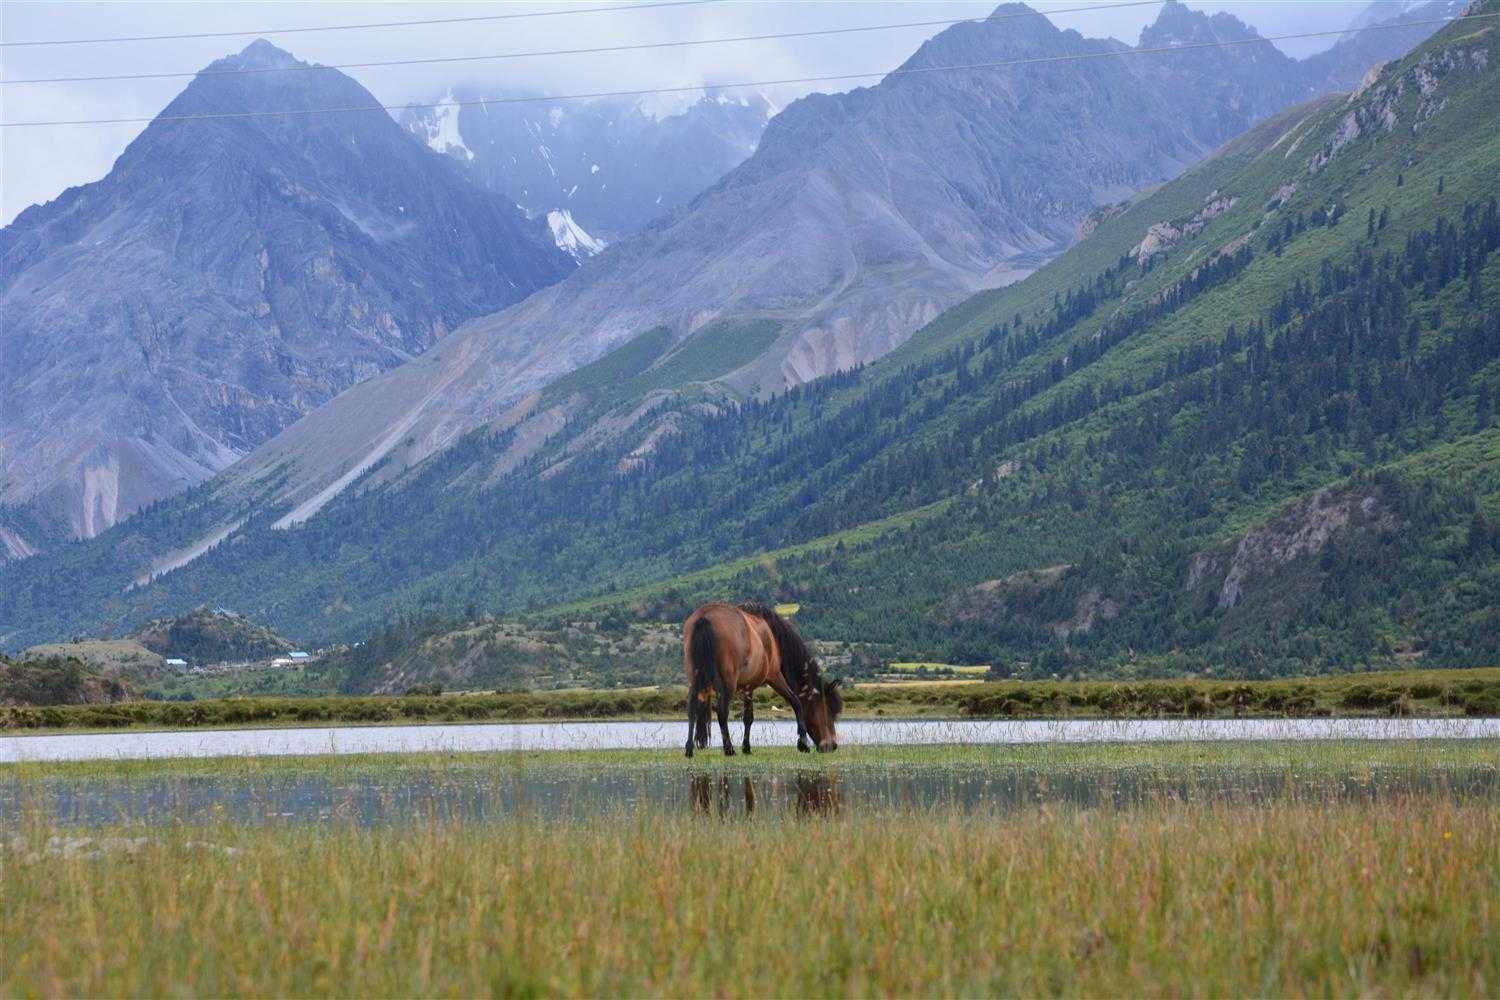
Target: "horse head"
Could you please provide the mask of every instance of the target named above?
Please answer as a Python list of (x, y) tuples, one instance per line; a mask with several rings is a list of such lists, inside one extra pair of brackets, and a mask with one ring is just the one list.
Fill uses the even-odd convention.
[(802, 707), (804, 723), (820, 752), (829, 752), (838, 749), (836, 727), (836, 720), (843, 708), (840, 680), (825, 680), (814, 671), (809, 672), (808, 679), (797, 693)]

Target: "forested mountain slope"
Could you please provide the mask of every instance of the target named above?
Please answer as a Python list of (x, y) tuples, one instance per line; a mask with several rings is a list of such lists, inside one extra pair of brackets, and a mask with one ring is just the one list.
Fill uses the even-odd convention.
[(383, 112), (255, 116), (259, 112), (377, 106), (374, 96), (341, 72), (313, 69), (263, 40), (204, 69), (163, 112), (163, 117), (217, 115), (194, 122), (155, 120), (129, 145), (106, 177), (27, 210), (0, 232), (0, 558), (24, 556), (61, 536), (90, 537), (146, 504), (203, 481), (348, 386), (418, 355), (463, 321), (516, 301), (573, 269), (540, 222), (529, 221), (512, 203), (473, 185), (454, 162), (415, 143)]
[[(1090, 212), (1176, 174), (1233, 135), (1309, 93), (1295, 63), (1269, 44), (1244, 44), (1115, 58), (1121, 44), (1060, 30), (1023, 4), (1005, 4), (984, 20), (951, 26), (925, 43), (900, 69), (872, 87), (796, 100), (770, 122), (755, 155), (679, 212), (590, 260), (569, 279), (495, 315), (476, 320), (420, 359), (350, 392), (246, 458), (221, 483), (225, 492), (257, 498), (257, 509), (290, 504), (286, 525), (304, 521), (377, 462), (386, 481), (481, 427), (517, 425), (516, 452), (490, 471), (497, 476), (565, 426), (583, 448), (637, 422), (631, 410), (601, 415), (616, 400), (591, 393), (541, 394), (547, 384), (635, 339), (657, 345), (647, 362), (659, 369), (670, 350), (687, 352), (693, 361), (665, 382), (705, 381), (734, 396), (755, 396), (880, 357), (945, 308), (980, 289), (1009, 283), (1057, 255), (1073, 241)], [(1141, 38), (1148, 47), (1253, 40), (1255, 32), (1232, 17), (1204, 15), (1170, 2)]]
[[(581, 597), (651, 616), (713, 595), (796, 597), (808, 632), (932, 656), (1021, 663), (1049, 672), (1194, 667), (1261, 673), (1419, 655), (1441, 664), (1495, 656), (1500, 433), (1491, 425), (1500, 393), (1499, 250), (1496, 27), (1479, 21), (1452, 25), (1356, 94), (1299, 107), (1257, 127), (1206, 163), (1100, 221), (1088, 238), (1023, 283), (964, 302), (881, 362), (740, 406), (687, 412), (642, 455), (629, 438), (558, 464), (545, 449), (527, 465), (493, 482), (486, 473), (513, 445), (514, 432), (478, 432), (393, 485), (339, 498), (296, 531), (269, 531), (270, 514), (185, 568), (128, 592), (117, 554), (135, 544), (144, 552), (237, 513), (209, 491), (141, 516), (97, 543), (0, 572), (0, 620), (15, 623), (5, 641), (137, 617), (203, 593), (302, 635), (357, 635), (402, 613), (475, 607), (537, 611)], [(633, 368), (629, 354), (615, 359), (612, 378)]]

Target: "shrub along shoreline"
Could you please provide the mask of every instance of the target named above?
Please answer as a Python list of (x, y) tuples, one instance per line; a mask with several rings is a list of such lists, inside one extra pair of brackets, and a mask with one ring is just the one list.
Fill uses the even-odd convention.
[[(1500, 668), (1475, 669), (1403, 671), (1261, 681), (1178, 680), (1166, 681), (1012, 681), (915, 685), (855, 685), (846, 692), (846, 717), (1008, 719), (1125, 718), (1299, 718), (1341, 716), (1500, 717)], [(645, 689), (433, 694), (390, 696), (283, 698), (235, 698), (189, 702), (128, 702), (100, 705), (0, 707), (0, 731), (212, 728), (216, 727), (646, 719), (677, 719), (685, 714), (686, 694), (682, 686)], [(785, 706), (763, 690), (757, 702), (767, 710)]]

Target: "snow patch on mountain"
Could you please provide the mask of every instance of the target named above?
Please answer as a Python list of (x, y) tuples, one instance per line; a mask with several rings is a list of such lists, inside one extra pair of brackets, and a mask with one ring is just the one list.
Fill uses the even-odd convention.
[(547, 221), (554, 240), (558, 247), (573, 256), (576, 261), (597, 255), (605, 249), (607, 243), (594, 237), (576, 223), (568, 209), (548, 211)]
[(428, 146), (440, 154), (455, 155), (467, 161), (474, 160), (474, 154), (465, 144), (459, 129), (459, 114), (461, 110), (451, 88), (439, 104), (433, 108), (430, 118), (424, 122), (425, 139)]

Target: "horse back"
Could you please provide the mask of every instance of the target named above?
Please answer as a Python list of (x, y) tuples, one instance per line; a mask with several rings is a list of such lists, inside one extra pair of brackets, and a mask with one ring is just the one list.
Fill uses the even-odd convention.
[(731, 691), (753, 689), (767, 682), (778, 668), (779, 658), (773, 634), (765, 621), (732, 605), (712, 603), (701, 606), (690, 615), (683, 625), (684, 666), (689, 686), (693, 686), (693, 669), (691, 647), (693, 631), (700, 620), (707, 620), (713, 630), (717, 665)]

